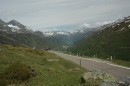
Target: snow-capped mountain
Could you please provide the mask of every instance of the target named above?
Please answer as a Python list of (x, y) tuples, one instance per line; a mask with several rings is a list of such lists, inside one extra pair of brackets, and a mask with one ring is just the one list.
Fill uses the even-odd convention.
[(34, 31), (29, 28), (30, 27), (25, 26), (17, 21), (15, 20), (11, 20), (11, 21), (7, 23), (2, 20), (0, 20), (0, 30), (3, 31), (10, 33), (12, 32), (13, 33), (31, 33)]
[(46, 37), (53, 36), (62, 35), (67, 36), (71, 35), (70, 32), (62, 31), (46, 31), (48, 32), (43, 32), (43, 35)]
[[(124, 23), (124, 27), (120, 27), (119, 30), (120, 31), (121, 31), (125, 30), (125, 26), (126, 28), (125, 24), (128, 24), (127, 26), (128, 27), (130, 27), (130, 26), (128, 23), (130, 22), (130, 16), (126, 17), (122, 18), (124, 19), (119, 19), (116, 21), (102, 26), (96, 28), (99, 30), (102, 30), (106, 28), (113, 28), (118, 27), (123, 23)], [(124, 29), (123, 30), (123, 28), (124, 28)]]
[(89, 28), (85, 27), (83, 28), (78, 29), (80, 30), (76, 30), (72, 32), (72, 35), (79, 34), (80, 32), (80, 34), (89, 32), (97, 30), (94, 28)]
[(26, 28), (24, 25), (15, 20), (12, 20), (7, 23), (9, 25), (16, 26), (20, 28)]

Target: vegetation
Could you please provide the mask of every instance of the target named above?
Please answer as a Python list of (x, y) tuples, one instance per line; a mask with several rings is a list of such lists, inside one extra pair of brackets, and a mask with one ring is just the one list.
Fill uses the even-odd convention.
[[(80, 84), (80, 78), (81, 74), (80, 67), (70, 62), (58, 57), (58, 56), (55, 55), (41, 50), (33, 50), (28, 48), (24, 48), (19, 46), (3, 45), (0, 45), (0, 82), (0, 86), (3, 85), (18, 85), (18, 84), (26, 86), (79, 86)], [(35, 76), (33, 77), (32, 73), (32, 69), (35, 70)]]
[(4, 85), (18, 83), (22, 83), (26, 81), (32, 76), (32, 72), (31, 68), (27, 65), (19, 63), (16, 63), (12, 64), (3, 71), (0, 75), (0, 82), (1, 80), (0, 85)]
[(75, 53), (80, 53), (82, 55), (91, 56), (102, 57), (104, 59), (106, 59), (112, 56), (114, 59), (119, 60), (130, 61), (130, 52), (129, 54), (130, 50), (130, 38), (129, 40), (130, 34), (130, 18), (128, 17), (129, 18), (125, 18), (122, 22), (114, 23), (113, 24), (113, 25), (110, 24), (102, 26), (101, 28), (102, 29), (98, 31), (93, 33), (87, 37), (85, 38), (84, 38), (73, 46), (68, 49), (68, 51)]
[(130, 62), (128, 61), (116, 60), (111, 61), (116, 64), (128, 67), (130, 67)]

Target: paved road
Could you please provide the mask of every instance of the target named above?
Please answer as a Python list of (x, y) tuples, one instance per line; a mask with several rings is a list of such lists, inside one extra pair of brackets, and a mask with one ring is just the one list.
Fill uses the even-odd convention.
[(125, 76), (130, 76), (130, 68), (126, 67), (124, 67), (112, 64), (109, 62), (101, 60), (97, 60), (84, 58), (79, 57), (65, 54), (52, 51), (49, 51), (67, 60), (69, 60), (77, 64), (80, 64), (80, 59), (81, 61), (81, 66), (85, 68), (87, 68), (85, 69), (92, 71), (90, 70), (95, 70), (96, 69), (105, 71), (111, 74), (117, 78), (119, 79)]

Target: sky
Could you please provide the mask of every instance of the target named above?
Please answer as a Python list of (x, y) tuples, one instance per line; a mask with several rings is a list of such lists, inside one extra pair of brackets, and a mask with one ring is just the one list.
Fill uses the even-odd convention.
[[(88, 27), (94, 27), (109, 23), (121, 18), (125, 17), (130, 16), (130, 0), (0, 0), (0, 18), (5, 21), (7, 22), (13, 19), (14, 19), (20, 22), (25, 25), (37, 30), (39, 30), (37, 29), (45, 31), (48, 30), (72, 30), (76, 29), (77, 26), (85, 25)], [(62, 28), (62, 27), (66, 26), (68, 28)], [(61, 27), (61, 28), (57, 28), (57, 27)]]

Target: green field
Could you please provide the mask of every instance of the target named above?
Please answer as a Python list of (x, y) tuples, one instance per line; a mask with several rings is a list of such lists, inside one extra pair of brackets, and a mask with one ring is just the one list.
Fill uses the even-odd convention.
[[(24, 48), (19, 46), (15, 47), (17, 46), (4, 45), (0, 45), (0, 86), (3, 85), (11, 85), (15, 86), (16, 84), (19, 86), (19, 85), (24, 86), (80, 86), (80, 80), (81, 74), (80, 67), (77, 65), (63, 59), (53, 54), (49, 53), (45, 51), (39, 50), (33, 50), (28, 48)], [(35, 76), (27, 78), (27, 79), (24, 77), (24, 81), (22, 77), (22, 81), (20, 77), (20, 76), (27, 76), (25, 75), (28, 70), (29, 72), (28, 65), (31, 69), (35, 70)], [(17, 74), (16, 69), (20, 69), (20, 67), (23, 68), (22, 71), (24, 75), (19, 75), (18, 74), (17, 78), (13, 76), (14, 73), (11, 71), (15, 71), (16, 72), (15, 76)], [(84, 70), (82, 71), (87, 71), (85, 70)], [(12, 73), (12, 76), (11, 74)]]

